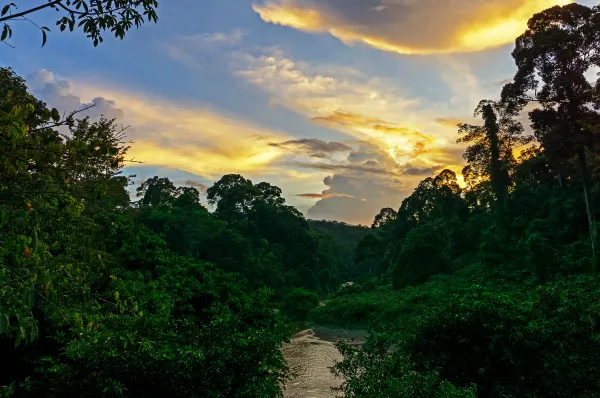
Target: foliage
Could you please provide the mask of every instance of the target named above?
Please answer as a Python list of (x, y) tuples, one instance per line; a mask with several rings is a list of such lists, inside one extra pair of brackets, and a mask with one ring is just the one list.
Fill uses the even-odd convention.
[[(376, 286), (344, 288), (329, 297), (325, 306), (313, 309), (308, 317), (315, 323), (372, 328), (371, 336), (361, 348), (339, 344), (344, 359), (333, 368), (346, 382), (340, 389), (348, 396), (436, 396), (443, 385), (448, 396), (525, 397), (599, 396), (598, 367), (600, 313), (596, 298), (600, 292), (597, 268), (595, 220), (599, 213), (593, 205), (600, 198), (597, 172), (598, 153), (599, 93), (600, 79), (594, 86), (584, 75), (598, 64), (600, 8), (572, 4), (543, 11), (530, 19), (527, 31), (518, 38), (513, 56), (518, 70), (513, 81), (504, 88), (501, 101), (482, 101), (475, 112), (483, 118), (483, 125), (459, 125), (460, 142), (468, 143), (463, 174), (467, 184), (462, 190), (449, 170), (423, 180), (395, 213), (385, 208), (375, 219), (373, 231), (356, 244), (356, 259), (378, 265), (376, 276), (363, 271)], [(513, 158), (517, 148), (531, 140), (525, 136), (517, 115), (533, 100), (541, 106), (529, 113), (536, 143), (523, 151), (519, 159)]]
[(0, 12), (0, 21), (3, 25), (0, 41), (4, 42), (12, 37), (11, 21), (28, 21), (42, 32), (42, 47), (46, 44), (49, 28), (45, 26), (38, 26), (28, 17), (33, 13), (49, 8), (59, 12), (61, 17), (55, 22), (61, 32), (68, 28), (70, 32), (80, 28), (92, 42), (94, 47), (103, 42), (102, 32), (108, 30), (117, 38), (123, 39), (126, 33), (134, 26), (138, 28), (146, 22), (157, 22), (158, 18), (156, 11), (159, 2), (155, 0), (101, 0), (97, 1), (79, 0), (53, 0), (40, 5), (25, 9), (19, 9), (15, 3), (10, 3), (3, 6)]
[(293, 290), (285, 296), (280, 305), (280, 310), (283, 315), (294, 321), (304, 321), (311, 309), (315, 308), (319, 303), (319, 297), (313, 292), (301, 288)]
[[(72, 114), (64, 120), (28, 93), (24, 81), (7, 69), (0, 69), (0, 139), (3, 156), (0, 166), (0, 344), (4, 359), (14, 365), (0, 376), (0, 396), (190, 396), (231, 397), (280, 396), (282, 384), (289, 374), (279, 348), (289, 332), (281, 317), (273, 311), (273, 292), (257, 281), (252, 289), (240, 271), (248, 264), (251, 271), (268, 267), (272, 255), (252, 246), (252, 240), (229, 228), (200, 205), (198, 190), (186, 187), (174, 188), (168, 180), (153, 179), (142, 186), (143, 201), (134, 207), (126, 190), (129, 180), (120, 174), (127, 152), (122, 133), (109, 120), (75, 120)], [(57, 127), (67, 128), (70, 134), (60, 134)]]

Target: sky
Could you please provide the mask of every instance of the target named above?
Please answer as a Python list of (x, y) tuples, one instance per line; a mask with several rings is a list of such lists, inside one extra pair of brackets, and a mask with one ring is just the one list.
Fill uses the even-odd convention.
[[(132, 143), (129, 156), (136, 161), (127, 165), (125, 173), (134, 175), (135, 184), (156, 175), (169, 178), (177, 185), (196, 186), (202, 193), (224, 174), (240, 174), (256, 183), (265, 181), (280, 187), (287, 201), (312, 219), (327, 219), (368, 226), (382, 207), (398, 208), (421, 180), (448, 168), (460, 175), (464, 146), (456, 144), (458, 122), (476, 123), (472, 112), (481, 99), (497, 99), (503, 85), (514, 76), (515, 68), (511, 54), (515, 38), (524, 31), (529, 16), (551, 6), (569, 4), (569, 0), (230, 0), (210, 1), (180, 0), (176, 2), (160, 1), (159, 21), (129, 32), (123, 41), (105, 35), (105, 42), (95, 48), (82, 32), (57, 32), (55, 11), (45, 10), (32, 15), (34, 22), (52, 28), (45, 47), (41, 48), (41, 33), (32, 25), (15, 21), (11, 46), (0, 46), (0, 65), (11, 67), (26, 80), (34, 95), (66, 113), (93, 103), (88, 116), (112, 118), (125, 127)], [(596, 6), (597, 0), (581, 0), (581, 5)]]

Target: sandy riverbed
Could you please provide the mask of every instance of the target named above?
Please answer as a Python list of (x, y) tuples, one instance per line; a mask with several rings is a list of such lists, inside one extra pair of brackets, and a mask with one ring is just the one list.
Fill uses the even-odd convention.
[(287, 398), (333, 398), (342, 395), (331, 390), (331, 387), (339, 387), (343, 381), (332, 374), (328, 369), (343, 358), (334, 345), (334, 341), (341, 339), (356, 340), (364, 340), (366, 333), (361, 331), (350, 332), (325, 328), (316, 327), (312, 329), (308, 329), (296, 334), (291, 338), (290, 343), (282, 345), (282, 352), (291, 370), (297, 377), (288, 382), (283, 395)]

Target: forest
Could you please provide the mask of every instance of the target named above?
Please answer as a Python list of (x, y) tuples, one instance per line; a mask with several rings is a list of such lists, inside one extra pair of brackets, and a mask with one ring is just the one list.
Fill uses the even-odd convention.
[[(513, 56), (517, 72), (497, 99), (482, 99), (473, 113), (482, 123), (457, 125), (457, 142), (465, 145), (464, 188), (453, 171), (446, 169), (423, 180), (397, 208), (383, 208), (369, 228), (330, 221), (309, 220), (285, 201), (281, 189), (266, 182), (254, 182), (236, 174), (225, 175), (205, 192), (211, 211), (201, 204), (201, 194), (196, 188), (176, 185), (160, 175), (136, 185), (123, 171), (131, 144), (114, 120), (91, 120), (76, 112), (64, 116), (32, 95), (25, 80), (8, 67), (0, 67), (0, 352), (5, 368), (0, 374), (0, 397), (150, 397), (282, 397), (285, 382), (292, 377), (280, 350), (298, 323), (369, 329), (370, 336), (363, 345), (336, 344), (343, 357), (331, 370), (345, 380), (338, 391), (348, 397), (600, 397), (600, 253), (596, 220), (600, 212), (600, 53), (600, 8), (573, 4), (546, 10), (531, 17), (526, 31), (516, 39)], [(94, 19), (86, 32), (96, 46), (107, 26), (120, 39), (132, 24)], [(154, 1), (143, 1), (153, 16)], [(73, 29), (68, 16), (64, 24)]]

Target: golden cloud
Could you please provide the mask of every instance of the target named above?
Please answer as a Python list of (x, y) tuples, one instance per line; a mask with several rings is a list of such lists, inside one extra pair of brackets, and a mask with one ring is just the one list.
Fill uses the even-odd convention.
[(149, 165), (162, 166), (179, 169), (207, 177), (218, 177), (226, 173), (255, 173), (268, 172), (274, 168), (274, 162), (285, 154), (285, 150), (269, 145), (272, 141), (285, 141), (292, 138), (285, 133), (264, 128), (242, 118), (217, 111), (203, 104), (181, 103), (151, 96), (108, 88), (105, 84), (101, 86), (86, 84), (78, 86), (78, 93), (85, 97), (92, 95), (101, 95), (114, 101), (124, 110), (125, 116), (124, 122), (132, 126), (127, 137), (135, 142), (128, 155)]
[(437, 118), (436, 121), (440, 125), (454, 128), (458, 129), (458, 124), (463, 123), (465, 123), (465, 121), (461, 119), (452, 117), (449, 117), (445, 118)]
[[(359, 74), (349, 75), (343, 71), (337, 74), (335, 68), (329, 67), (326, 73), (310, 65), (287, 58), (281, 51), (276, 49), (259, 56), (245, 55), (240, 59), (244, 63), (236, 73), (258, 88), (272, 95), (271, 102), (285, 107), (308, 118), (316, 123), (345, 133), (360, 141), (367, 141), (384, 152), (392, 162), (386, 165), (387, 169), (406, 164), (418, 158), (430, 163), (429, 168), (440, 164), (427, 159), (431, 156), (438, 156), (449, 146), (454, 144), (456, 131), (452, 132), (452, 142), (442, 134), (438, 135), (424, 132), (419, 123), (422, 116), (419, 100), (406, 98), (387, 82), (377, 78), (367, 78)], [(460, 159), (454, 159), (453, 163), (458, 163)]]
[(315, 33), (327, 32), (347, 44), (362, 43), (380, 50), (404, 54), (432, 54), (479, 51), (497, 47), (510, 43), (525, 30), (528, 19), (534, 14), (552, 6), (570, 4), (573, 0), (500, 0), (492, 1), (470, 0), (445, 1), (435, 0), (383, 0), (341, 1), (325, 0), (313, 1), (291, 0), (264, 0), (252, 6), (255, 12), (266, 22)]

